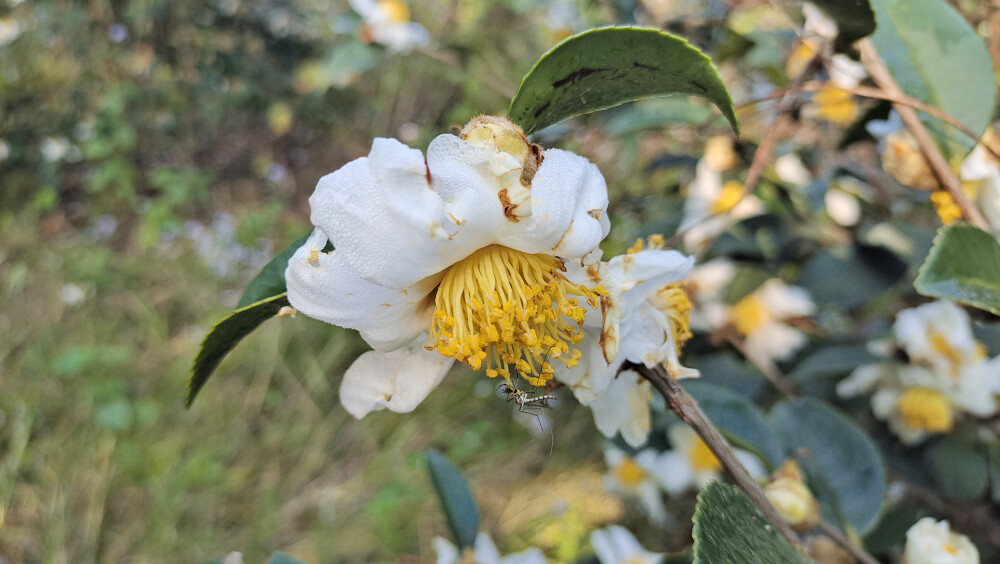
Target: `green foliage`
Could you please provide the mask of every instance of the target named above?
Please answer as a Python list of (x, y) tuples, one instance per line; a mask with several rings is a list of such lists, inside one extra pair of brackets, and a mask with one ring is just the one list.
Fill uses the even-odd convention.
[[(940, 109), (977, 134), (984, 132), (993, 116), (997, 86), (990, 57), (985, 45), (965, 19), (945, 0), (871, 0), (878, 26), (871, 38), (891, 73), (904, 93)], [(926, 115), (922, 118), (946, 155), (953, 152), (963, 154), (973, 147), (976, 140), (935, 118)]]
[(479, 511), (467, 481), (462, 474), (446, 456), (430, 448), (426, 453), (426, 459), (431, 480), (440, 501), (449, 528), (456, 543), (460, 549), (473, 547), (479, 528)]
[(233, 311), (229, 316), (215, 324), (205, 337), (200, 350), (192, 366), (185, 403), (190, 406), (215, 369), (225, 356), (244, 338), (256, 329), (265, 321), (274, 317), (282, 307), (289, 305), (287, 294), (282, 293)]
[(989, 464), (986, 453), (976, 445), (957, 438), (943, 437), (928, 448), (925, 454), (926, 463), (939, 490), (947, 499), (958, 502), (967, 502), (975, 500), (983, 496), (990, 484), (990, 475)]
[(508, 116), (528, 132), (554, 124), (569, 117), (614, 106), (628, 101), (654, 96), (682, 93), (704, 97), (716, 104), (738, 134), (739, 128), (731, 97), (710, 58), (681, 38), (655, 29), (628, 27), (608, 27), (587, 31), (566, 39), (541, 57), (522, 81), (508, 109)]
[(735, 446), (749, 450), (760, 456), (766, 466), (773, 469), (780, 465), (784, 457), (780, 441), (765, 416), (756, 405), (737, 393), (720, 386), (697, 380), (683, 380), (683, 386), (698, 402), (702, 409), (711, 420)]
[(816, 255), (803, 266), (798, 283), (808, 289), (818, 303), (828, 303), (843, 307), (855, 307), (876, 298), (894, 285), (906, 273), (906, 265), (891, 252), (883, 248), (859, 244), (846, 247), (840, 247), (822, 251)]
[(694, 564), (746, 564), (750, 563), (771, 564), (805, 564), (811, 561), (799, 554), (784, 540), (744, 493), (738, 487), (715, 480), (704, 488), (699, 495), (693, 520)]
[(291, 243), (266, 264), (259, 274), (248, 284), (239, 301), (237, 307), (242, 308), (265, 299), (288, 292), (284, 275), (288, 262), (294, 254), (305, 242), (312, 233), (306, 233)]
[(877, 521), (885, 492), (885, 472), (878, 449), (870, 437), (846, 415), (824, 402), (814, 398), (799, 398), (780, 402), (774, 406), (770, 415), (772, 424), (789, 455), (797, 454), (800, 463), (807, 474), (811, 488), (820, 500), (823, 513), (828, 520), (840, 521), (841, 514), (849, 526), (862, 533), (872, 528)]
[(788, 378), (800, 384), (816, 380), (842, 376), (861, 365), (876, 362), (881, 360), (874, 355), (863, 345), (844, 344), (846, 345), (834, 345), (822, 348), (801, 360), (789, 374)]
[(1000, 315), (1000, 246), (991, 235), (973, 226), (959, 224), (941, 228), (935, 238), (934, 245), (921, 268), (914, 285), (918, 292), (925, 295), (958, 301)]

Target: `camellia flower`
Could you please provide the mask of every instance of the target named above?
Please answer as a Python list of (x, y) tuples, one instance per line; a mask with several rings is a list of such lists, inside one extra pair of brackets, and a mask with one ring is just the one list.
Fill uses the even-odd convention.
[[(471, 562), (475, 564), (545, 564), (547, 560), (543, 552), (537, 548), (530, 548), (520, 552), (506, 556), (502, 556), (491, 538), (485, 532), (479, 532), (474, 543)], [(437, 556), (436, 564), (461, 564), (471, 561), (463, 559), (462, 554), (456, 546), (443, 537), (436, 536), (430, 541)]]
[(614, 447), (607, 447), (604, 452), (609, 471), (604, 477), (604, 487), (608, 492), (637, 499), (653, 522), (662, 526), (667, 523), (667, 514), (662, 498), (663, 485), (669, 468), (665, 465), (666, 459), (653, 449), (645, 449), (632, 456)]
[(992, 125), (984, 132), (983, 141), (969, 155), (963, 162), (960, 169), (960, 177), (962, 181), (963, 190), (967, 193), (974, 204), (981, 212), (989, 224), (995, 236), (1000, 237), (1000, 165), (995, 156), (986, 149), (986, 145), (996, 148), (1000, 147), (1000, 135)]
[(360, 15), (364, 21), (363, 33), (366, 41), (380, 43), (393, 51), (407, 53), (416, 46), (429, 44), (429, 36), (425, 28), (419, 24), (410, 21), (410, 11), (406, 3), (402, 0), (349, 0), (352, 9)]
[(979, 552), (967, 536), (951, 531), (948, 521), (937, 521), (930, 517), (925, 517), (920, 520), (907, 531), (903, 561), (907, 564), (980, 564)]
[(606, 183), (594, 164), (572, 153), (555, 149), (544, 151), (528, 142), (519, 128), (506, 118), (480, 117), (471, 121), (458, 136), (442, 135), (431, 141), (426, 158), (418, 151), (391, 139), (376, 139), (369, 154), (322, 178), (310, 200), (315, 231), (290, 260), (285, 274), (291, 304), (297, 311), (327, 322), (357, 330), (375, 350), (361, 355), (347, 371), (341, 385), (341, 402), (356, 418), (376, 409), (410, 412), (439, 383), (455, 359), (513, 385), (517, 376), (538, 387), (552, 379), (554, 363), (570, 367), (579, 362), (585, 306), (597, 307), (600, 292), (567, 280), (563, 259), (579, 261), (592, 252), (608, 231)]
[[(667, 492), (674, 495), (679, 495), (693, 487), (700, 489), (721, 476), (722, 464), (702, 439), (687, 425), (677, 424), (668, 428), (668, 437), (674, 448), (663, 454), (659, 467), (662, 468), (661, 483)], [(757, 457), (750, 452), (740, 449), (733, 449), (735, 455), (753, 477), (765, 476), (765, 469)]]
[(953, 428), (957, 418), (964, 414), (987, 418), (997, 413), (997, 403), (994, 395), (1000, 388), (1000, 357), (990, 360), (986, 358), (985, 347), (974, 339), (967, 313), (952, 302), (941, 300), (900, 311), (894, 326), (896, 345), (907, 354), (911, 363), (886, 362), (861, 366), (836, 386), (840, 397), (853, 397), (875, 389), (871, 402), (873, 412), (879, 419), (887, 421), (891, 430), (907, 445), (919, 444), (931, 434), (948, 432)]
[(590, 539), (598, 560), (602, 564), (658, 564), (663, 561), (665, 555), (646, 551), (631, 532), (619, 525), (612, 525), (603, 529), (593, 530)]

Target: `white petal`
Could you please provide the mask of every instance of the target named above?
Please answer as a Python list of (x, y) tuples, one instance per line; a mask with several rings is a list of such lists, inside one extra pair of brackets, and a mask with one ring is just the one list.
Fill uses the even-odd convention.
[(639, 484), (637, 493), (641, 504), (652, 522), (661, 526), (666, 525), (668, 517), (660, 491), (653, 482), (647, 482)]
[(811, 316), (817, 310), (815, 304), (811, 299), (809, 292), (805, 289), (797, 286), (789, 286), (779, 279), (774, 278), (767, 281), (756, 293), (762, 303), (771, 315), (777, 319), (784, 319), (795, 317)]
[(433, 311), (433, 302), (425, 299), (437, 285), (440, 277), (435, 276), (419, 281), (409, 288), (393, 289), (370, 282), (362, 277), (345, 261), (342, 251), (336, 250), (329, 253), (320, 252), (326, 242), (323, 232), (317, 229), (307, 242), (291, 258), (285, 273), (290, 302), (295, 309), (311, 317), (340, 326), (359, 330), (367, 342), (377, 350), (388, 351), (408, 343), (430, 327)]
[(657, 477), (663, 489), (672, 495), (678, 495), (684, 493), (693, 485), (695, 478), (693, 471), (684, 452), (678, 448), (664, 453), (658, 466), (661, 470)]
[(438, 536), (434, 536), (431, 541), (431, 546), (437, 556), (436, 564), (460, 564), (461, 556), (457, 547), (445, 538)]
[(563, 363), (556, 363), (554, 367), (555, 377), (571, 389), (577, 400), (583, 405), (588, 405), (598, 399), (608, 386), (621, 363), (617, 361), (614, 365), (609, 366), (605, 359), (604, 354), (598, 339), (590, 329), (585, 328), (583, 339), (577, 347), (581, 352), (580, 362), (572, 368), (567, 368)]
[(747, 356), (752, 360), (761, 364), (771, 361), (782, 361), (787, 360), (806, 344), (807, 338), (805, 334), (785, 324), (771, 321), (767, 322), (756, 328), (747, 336), (744, 345), (747, 351)]
[(612, 381), (598, 398), (590, 404), (597, 428), (606, 438), (612, 438), (620, 432), (624, 441), (635, 449), (646, 442), (650, 428), (650, 419), (649, 402), (652, 398), (651, 386), (635, 373), (630, 371), (625, 371)]
[(838, 397), (843, 398), (850, 398), (858, 396), (869, 391), (886, 375), (887, 371), (891, 370), (890, 365), (884, 364), (866, 364), (858, 367), (847, 377), (837, 383), (836, 390)]
[(411, 412), (440, 383), (455, 360), (424, 349), (419, 343), (412, 346), (385, 353), (370, 351), (359, 356), (345, 373), (340, 388), (340, 401), (347, 411), (359, 419), (372, 411), (386, 409), (399, 413)]
[(739, 461), (753, 477), (758, 478), (768, 475), (763, 464), (757, 456), (747, 451), (740, 449), (734, 449), (734, 454)]
[(476, 564), (501, 564), (501, 554), (489, 536), (483, 532), (479, 532), (474, 542), (474, 552)]
[(547, 564), (548, 561), (544, 554), (540, 549), (532, 547), (520, 552), (505, 556), (502, 560), (502, 564)]

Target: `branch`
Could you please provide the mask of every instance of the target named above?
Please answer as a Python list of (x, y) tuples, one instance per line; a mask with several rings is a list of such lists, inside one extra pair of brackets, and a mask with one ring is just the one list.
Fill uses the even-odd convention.
[[(971, 202), (962, 188), (961, 183), (951, 169), (914, 109), (900, 103), (893, 103), (894, 107), (900, 115), (904, 124), (913, 136), (930, 167), (941, 184), (950, 194), (968, 221), (983, 230), (990, 231), (989, 227), (981, 213)], [(880, 58), (874, 46), (869, 39), (865, 38), (857, 43), (862, 56), (863, 65), (876, 84), (891, 96), (903, 95), (888, 69)]]
[(819, 528), (829, 537), (835, 542), (845, 548), (856, 559), (865, 564), (881, 564), (878, 560), (862, 548), (854, 544), (840, 531), (835, 526), (828, 522), (821, 519), (818, 524)]
[(749, 354), (744, 342), (739, 335), (730, 330), (724, 334), (724, 338), (747, 360), (765, 376), (780, 393), (787, 397), (794, 397), (798, 395), (797, 385), (793, 382), (787, 379), (780, 369), (772, 362), (766, 359), (756, 359)]

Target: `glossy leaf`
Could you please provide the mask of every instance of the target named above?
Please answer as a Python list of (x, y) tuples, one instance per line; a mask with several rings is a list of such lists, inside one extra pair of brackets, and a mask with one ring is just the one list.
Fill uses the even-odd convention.
[[(992, 119), (997, 87), (990, 56), (983, 41), (964, 18), (946, 0), (871, 0), (878, 26), (871, 38), (883, 60), (903, 92), (940, 109), (979, 135), (984, 131)], [(975, 141), (937, 119), (924, 115), (922, 119), (948, 155), (951, 151), (950, 146), (956, 145), (968, 152), (974, 145)]]
[(811, 561), (802, 556), (778, 534), (776, 530), (738, 487), (714, 480), (704, 488), (699, 495), (694, 516), (693, 545), (694, 564), (741, 564), (758, 562), (772, 564), (804, 564)]
[(989, 234), (971, 225), (960, 224), (942, 227), (935, 239), (934, 244), (914, 283), (916, 290), (923, 295), (958, 301), (1000, 315), (1000, 244)]
[(787, 452), (801, 454), (798, 459), (809, 478), (827, 519), (837, 522), (837, 513), (842, 513), (848, 524), (863, 534), (876, 524), (885, 491), (885, 471), (877, 447), (861, 428), (848, 417), (823, 401), (812, 398), (800, 398), (784, 401), (774, 406), (770, 415), (773, 428), (781, 439)]
[(814, 3), (836, 21), (839, 32), (836, 42), (836, 50), (842, 51), (849, 47), (854, 41), (871, 34), (876, 30), (875, 16), (868, 0), (814, 0)]
[(237, 308), (242, 308), (257, 302), (286, 292), (287, 288), (284, 274), (288, 263), (295, 251), (302, 246), (311, 234), (311, 232), (305, 234), (297, 239), (276, 255), (247, 286), (238, 303)]
[(186, 405), (190, 406), (215, 369), (226, 355), (243, 339), (265, 321), (275, 316), (281, 308), (289, 305), (287, 294), (283, 293), (233, 311), (230, 315), (219, 322), (209, 331), (202, 343), (201, 348), (193, 364), (189, 381)]
[(864, 345), (856, 344), (854, 345), (833, 345), (819, 350), (811, 354), (798, 363), (792, 371), (788, 374), (788, 378), (798, 383), (803, 383), (815, 380), (844, 375), (861, 365), (880, 361), (880, 357), (873, 355)]
[(721, 386), (697, 380), (683, 380), (682, 385), (697, 401), (708, 417), (735, 446), (749, 450), (761, 457), (769, 468), (776, 468), (783, 459), (782, 445), (767, 419), (757, 406), (741, 395)]
[(528, 132), (548, 126), (570, 117), (603, 109), (641, 98), (679, 93), (704, 97), (716, 104), (738, 134), (738, 123), (731, 97), (710, 58), (681, 38), (657, 29), (630, 27), (606, 27), (586, 31), (567, 38), (541, 57), (522, 81), (509, 107), (508, 116)]
[(426, 452), (430, 477), (436, 492), (441, 502), (448, 526), (459, 548), (466, 548), (473, 547), (479, 528), (479, 516), (477, 506), (468, 483), (462, 474), (447, 457), (435, 450), (431, 449)]

